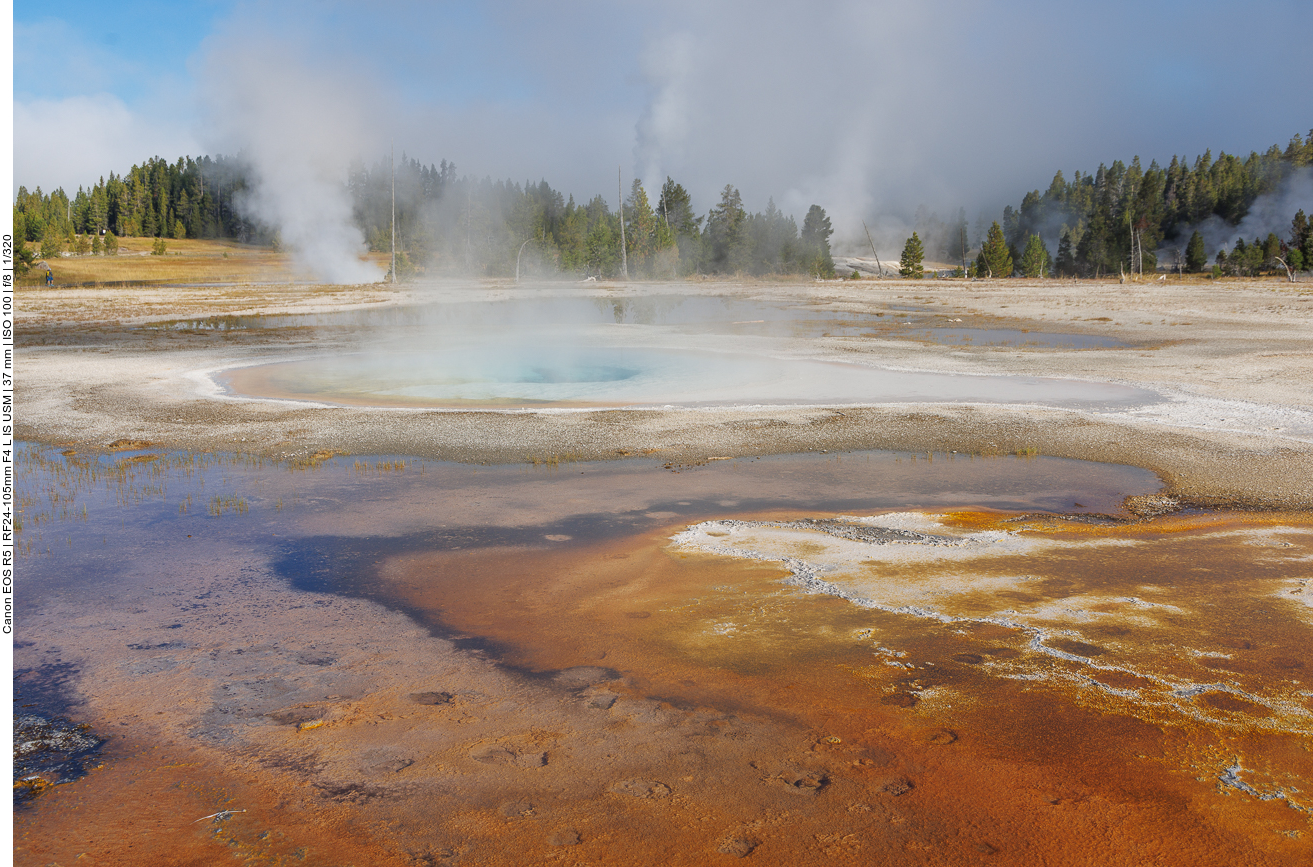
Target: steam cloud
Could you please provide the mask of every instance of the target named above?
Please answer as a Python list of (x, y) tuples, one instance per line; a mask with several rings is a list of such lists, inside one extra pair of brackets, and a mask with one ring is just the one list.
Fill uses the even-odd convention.
[[(566, 11), (526, 0), (486, 0), (482, 4), (352, 3), (273, 0), (240, 9), (207, 45), (204, 91), (215, 119), (210, 152), (244, 152), (260, 182), (247, 204), (253, 216), (280, 228), (284, 243), (324, 279), (358, 281), (378, 276), (355, 258), (362, 247), (341, 188), (349, 160), (386, 154), (388, 141), (425, 164), (451, 159), (463, 174), (548, 182), (581, 203), (600, 192), (613, 199), (617, 162), (643, 181), (653, 199), (667, 174), (684, 185), (704, 215), (727, 183), (739, 187), (748, 210), (763, 210), (768, 196), (799, 220), (813, 202), (826, 208), (834, 222), (836, 250), (865, 248), (864, 219), (885, 255), (895, 254), (922, 203), (949, 221), (959, 209), (995, 216), (1029, 189), (1045, 188), (1057, 168), (1092, 170), (1100, 163), (1140, 155), (1145, 162), (1207, 147), (1241, 154), (1282, 141), (1292, 132), (1292, 105), (1255, 99), (1266, 81), (1300, 80), (1303, 26), (1228, 34), (1230, 54), (1248, 57), (1243, 75), (1197, 50), (1229, 10), (1208, 0), (1187, 16), (1175, 6), (1104, 0), (1102, 12), (1025, 0), (984, 4), (955, 0), (896, 3), (885, 0), (762, 0), (749, 8), (728, 0), (671, 0), (663, 4), (583, 0)], [(385, 126), (378, 103), (386, 92), (398, 94)], [(1229, 123), (1220, 131), (1209, 108), (1227, 104)], [(1304, 20), (1284, 0), (1254, 0)]]
[(349, 284), (376, 282), (384, 276), (378, 268), (359, 259), (367, 247), (352, 219), (352, 205), (344, 184), (351, 157), (379, 145), (366, 132), (375, 126), (364, 107), (370, 103), (360, 91), (361, 83), (290, 52), (286, 42), (229, 31), (211, 39), (205, 65), (204, 99), (209, 110), (213, 152), (235, 153), (248, 164), (253, 185), (236, 203), (240, 212), (278, 231), (283, 245), (293, 254), (294, 260), (323, 282)]
[(1237, 240), (1243, 238), (1247, 243), (1265, 240), (1269, 233), (1274, 233), (1284, 241), (1288, 241), (1293, 219), (1297, 211), (1303, 209), (1307, 216), (1313, 215), (1313, 168), (1303, 167), (1286, 176), (1277, 190), (1257, 198), (1240, 224), (1233, 226), (1215, 215), (1195, 226), (1185, 229), (1176, 241), (1165, 246), (1158, 254), (1160, 262), (1171, 262), (1173, 253), (1177, 248), (1183, 250), (1193, 231), (1199, 231), (1204, 241), (1206, 252), (1210, 262), (1220, 249), (1232, 250)]

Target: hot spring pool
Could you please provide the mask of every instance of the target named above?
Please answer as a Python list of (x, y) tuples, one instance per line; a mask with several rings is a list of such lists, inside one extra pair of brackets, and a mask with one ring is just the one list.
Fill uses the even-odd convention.
[(888, 369), (848, 363), (750, 353), (669, 347), (507, 344), (490, 347), (359, 352), (258, 365), (227, 371), (217, 378), (229, 394), (367, 406), (458, 407), (462, 406), (517, 407), (830, 405), (917, 402), (989, 402), (1093, 407), (1147, 402), (1156, 397), (1149, 391), (1112, 384), (1022, 376), (974, 376)]
[(919, 308), (883, 308), (862, 314), (780, 301), (701, 296), (575, 297), (534, 294), (511, 298), (471, 300), (457, 295), (402, 307), (312, 315), (181, 321), (173, 327), (217, 330), (308, 329), (341, 347), (337, 352), (257, 364), (220, 373), (214, 380), (228, 396), (288, 399), (360, 406), (534, 408), (803, 405), (850, 405), (915, 402), (982, 402), (1094, 407), (1152, 402), (1158, 396), (1132, 387), (1040, 377), (959, 375), (878, 366), (878, 355), (864, 358), (865, 364), (816, 357), (819, 341), (836, 335), (859, 340), (872, 330), (904, 337), (913, 321), (934, 325), (936, 316)]

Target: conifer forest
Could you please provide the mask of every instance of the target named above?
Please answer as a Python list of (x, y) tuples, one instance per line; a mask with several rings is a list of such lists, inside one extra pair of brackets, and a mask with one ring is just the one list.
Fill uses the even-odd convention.
[[(578, 202), (542, 181), (522, 183), (461, 175), (450, 161), (428, 166), (403, 155), (400, 160), (353, 164), (343, 180), (357, 226), (372, 252), (392, 249), (393, 175), (398, 277), (420, 272), (510, 276), (521, 266), (534, 273), (653, 279), (708, 275), (806, 274), (833, 278), (830, 238), (834, 230), (823, 207), (813, 204), (800, 223), (770, 201), (763, 212), (747, 212), (738, 189), (729, 183), (706, 212), (696, 208), (687, 189), (671, 178), (651, 193), (635, 178), (620, 209), (613, 193)], [(927, 262), (945, 262), (971, 277), (1038, 276), (1094, 277), (1165, 270), (1247, 276), (1313, 267), (1313, 233), (1302, 209), (1284, 232), (1238, 241), (1232, 248), (1209, 249), (1199, 228), (1205, 224), (1239, 226), (1259, 197), (1273, 193), (1300, 173), (1313, 173), (1313, 133), (1294, 135), (1286, 146), (1244, 156), (1206, 151), (1192, 160), (1174, 156), (1167, 165), (1118, 160), (1090, 172), (1056, 173), (1047, 189), (1028, 192), (996, 220), (979, 219), (969, 227), (964, 207), (948, 222), (922, 208), (915, 218), (917, 243)], [(67, 254), (113, 254), (118, 237), (225, 239), (277, 246), (282, 242), (275, 228), (256, 221), (245, 204), (254, 180), (240, 155), (167, 160), (157, 157), (69, 193), (19, 187), (14, 206), (15, 233), (23, 260)]]

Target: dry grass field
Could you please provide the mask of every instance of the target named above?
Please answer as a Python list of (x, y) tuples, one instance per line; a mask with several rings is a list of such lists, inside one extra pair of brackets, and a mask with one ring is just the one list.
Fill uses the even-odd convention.
[[(166, 240), (165, 255), (152, 255), (153, 238), (120, 238), (119, 254), (112, 256), (90, 254), (62, 256), (49, 262), (56, 286), (78, 286), (100, 284), (240, 283), (297, 282), (312, 280), (312, 276), (287, 253), (270, 248), (243, 244), (230, 240)], [(39, 265), (19, 281), (20, 285), (45, 285), (45, 269)], [(387, 269), (386, 254), (371, 254), (368, 258), (382, 269)]]

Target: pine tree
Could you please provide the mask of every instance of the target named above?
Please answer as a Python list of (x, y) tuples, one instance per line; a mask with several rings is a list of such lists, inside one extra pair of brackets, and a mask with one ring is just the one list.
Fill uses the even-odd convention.
[(668, 176), (661, 191), (656, 213), (662, 227), (670, 236), (677, 248), (679, 268), (688, 274), (696, 269), (703, 254), (703, 239), (701, 233), (702, 218), (694, 214), (689, 193), (680, 185)]
[(28, 245), (23, 235), (15, 233), (15, 245), (14, 258), (16, 274), (21, 277), (28, 274), (35, 259), (35, 253)]
[(696, 236), (700, 231), (701, 217), (695, 216), (691, 204), (690, 196), (682, 186), (668, 176), (662, 188), (656, 211), (657, 215), (671, 228), (677, 237), (685, 237)]
[(831, 222), (824, 209), (813, 203), (805, 217), (799, 240), (802, 251), (803, 262), (812, 276), (823, 278), (833, 278), (835, 272), (828, 239), (833, 233)]
[(1076, 266), (1071, 232), (1065, 225), (1060, 234), (1059, 246), (1054, 269), (1057, 275), (1061, 277), (1071, 277), (1076, 275)]
[(52, 228), (47, 230), (45, 236), (42, 240), (40, 258), (47, 259), (51, 259), (59, 257), (62, 253), (64, 249), (64, 240), (57, 231)]
[(590, 273), (596, 276), (610, 276), (614, 271), (619, 261), (619, 245), (618, 232), (611, 229), (613, 219), (618, 224), (618, 217), (604, 214), (596, 220), (587, 235), (585, 245), (585, 264)]
[(636, 273), (647, 275), (650, 271), (651, 260), (657, 249), (656, 219), (649, 203), (648, 197), (639, 179), (635, 178), (632, 183), (631, 192), (625, 207), (627, 249), (629, 258), (633, 260)]
[(1196, 229), (1191, 236), (1188, 242), (1185, 253), (1185, 269), (1191, 272), (1200, 272), (1204, 270), (1208, 262), (1204, 241), (1200, 232)]
[(1288, 242), (1288, 247), (1292, 252), (1298, 251), (1303, 254), (1303, 260), (1307, 262), (1309, 254), (1313, 251), (1313, 222), (1309, 221), (1304, 212), (1301, 208), (1292, 220), (1290, 236)]
[(745, 268), (748, 259), (746, 247), (747, 236), (744, 230), (747, 217), (739, 191), (728, 183), (722, 192), (721, 202), (709, 212), (706, 225), (706, 239), (710, 270), (722, 273), (735, 273)]
[(1022, 258), (1021, 269), (1024, 276), (1033, 278), (1045, 276), (1048, 270), (1049, 260), (1049, 254), (1038, 234), (1031, 234), (1029, 238)]
[(1280, 239), (1274, 232), (1270, 232), (1262, 242), (1259, 263), (1259, 267), (1264, 268), (1275, 267), (1277, 257), (1281, 256), (1281, 249), (1282, 245)]
[(991, 278), (1003, 278), (1010, 277), (1014, 269), (1013, 262), (1003, 231), (998, 222), (994, 221), (990, 228), (977, 260), (977, 271), (979, 275)]
[(924, 257), (923, 245), (915, 230), (912, 235), (907, 239), (900, 258), (899, 274), (905, 278), (919, 279), (924, 276), (922, 265)]

